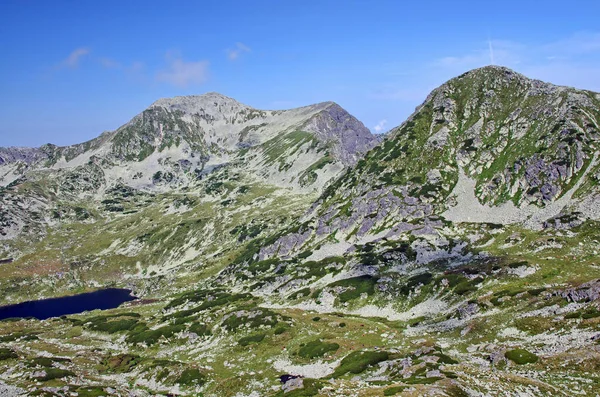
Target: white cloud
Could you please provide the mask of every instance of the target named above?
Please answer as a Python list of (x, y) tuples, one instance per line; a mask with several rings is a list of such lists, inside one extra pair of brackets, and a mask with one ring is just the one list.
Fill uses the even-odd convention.
[(59, 66), (65, 68), (76, 68), (79, 66), (81, 59), (91, 53), (90, 49), (85, 47), (81, 47), (74, 50), (70, 53), (68, 57), (61, 62)]
[(387, 121), (388, 120), (384, 119), (380, 121), (373, 128), (373, 130), (377, 133), (383, 132), (384, 130), (385, 125), (387, 124)]
[(233, 49), (227, 49), (226, 52), (229, 59), (233, 61), (239, 58), (242, 53), (252, 52), (251, 51), (251, 49), (247, 46), (240, 42), (237, 42), (235, 48)]
[(184, 61), (180, 55), (173, 53), (167, 53), (167, 68), (157, 73), (156, 78), (157, 81), (165, 82), (180, 87), (185, 87), (204, 83), (208, 79), (209, 71), (209, 61)]
[(123, 66), (120, 63), (110, 58), (100, 58), (99, 61), (101, 65), (105, 68), (110, 69), (119, 69)]

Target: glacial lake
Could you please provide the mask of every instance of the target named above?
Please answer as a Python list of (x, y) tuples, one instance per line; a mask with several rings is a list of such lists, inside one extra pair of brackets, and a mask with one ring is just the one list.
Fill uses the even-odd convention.
[(87, 311), (98, 309), (103, 310), (119, 307), (122, 303), (138, 299), (131, 295), (131, 290), (125, 289), (110, 288), (93, 292), (64, 297), (44, 299), (35, 301), (30, 301), (12, 305), (4, 306), (0, 306), (0, 320), (11, 318), (20, 318), (33, 317), (40, 320), (71, 314), (75, 314)]

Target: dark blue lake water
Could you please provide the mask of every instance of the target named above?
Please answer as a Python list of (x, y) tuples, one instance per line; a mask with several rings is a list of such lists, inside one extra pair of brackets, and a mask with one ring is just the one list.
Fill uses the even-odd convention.
[(8, 318), (19, 317), (33, 317), (41, 320), (53, 317), (57, 317), (69, 314), (74, 314), (97, 309), (101, 310), (115, 308), (125, 302), (134, 300), (138, 298), (131, 295), (131, 290), (112, 288), (71, 296), (32, 301), (6, 306), (0, 306), (0, 320)]

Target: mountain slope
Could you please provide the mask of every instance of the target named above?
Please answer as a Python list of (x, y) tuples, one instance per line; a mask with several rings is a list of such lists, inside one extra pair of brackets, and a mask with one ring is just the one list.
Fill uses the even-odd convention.
[[(590, 203), (597, 198), (600, 166), (597, 160), (600, 114), (600, 96), (596, 93), (558, 86), (529, 79), (506, 68), (488, 67), (466, 73), (437, 88), (405, 123), (390, 132), (383, 142), (371, 151), (351, 169), (330, 185), (303, 220), (302, 236), (305, 242), (310, 236), (313, 245), (336, 232), (336, 240), (363, 242), (394, 235), (430, 224), (441, 226), (440, 219), (456, 222), (496, 223), (501, 224), (525, 223), (531, 228), (539, 228), (550, 218), (574, 212), (583, 218), (599, 219), (599, 211)], [(294, 247), (284, 247), (280, 253), (285, 255), (289, 249), (301, 250), (301, 244)]]
[(598, 154), (599, 94), (531, 80), (506, 68), (488, 67), (466, 73), (435, 89), (408, 120), (375, 145), (361, 124), (334, 104), (326, 103), (284, 112), (259, 112), (217, 95), (161, 100), (122, 128), (78, 149), (61, 148), (36, 150), (16, 149), (0, 151), (4, 164), (21, 170), (23, 176), (0, 191), (5, 219), (20, 223), (20, 227), (3, 226), (7, 234), (0, 248), (0, 296), (4, 303), (110, 285), (128, 286), (144, 299), (109, 312), (79, 314), (43, 321), (29, 319), (0, 321), (0, 395), (4, 382), (32, 393), (93, 395), (320, 396), (508, 396), (598, 395), (600, 304)]
[[(348, 166), (356, 162), (356, 158), (375, 144), (375, 139), (363, 125), (334, 103), (325, 103), (284, 111), (264, 111), (251, 108), (223, 95), (210, 93), (200, 96), (161, 99), (116, 131), (105, 133), (91, 141), (66, 147), (45, 145), (38, 149), (6, 148), (0, 149), (0, 179), (3, 185), (3, 212), (1, 236), (15, 237), (28, 225), (37, 231), (49, 222), (43, 221), (56, 209), (52, 205), (62, 201), (75, 203), (92, 199), (99, 202), (111, 199), (110, 192), (117, 186), (124, 186), (150, 193), (167, 193), (175, 190), (195, 188), (206, 183), (201, 181), (219, 169), (243, 174), (246, 179), (280, 188), (291, 188), (301, 193), (319, 192), (322, 186)], [(17, 204), (26, 197), (37, 204), (35, 212), (43, 212), (35, 218), (20, 213), (25, 203)], [(213, 174), (211, 182), (222, 184), (228, 180), (216, 182)]]
[[(63, 169), (74, 168), (93, 161), (100, 162), (105, 170), (110, 183), (118, 179), (133, 187), (151, 188), (153, 171), (161, 166), (186, 183), (209, 168), (227, 163), (236, 159), (243, 161), (241, 151), (260, 146), (287, 133), (305, 131), (308, 138), (316, 140), (314, 146), (322, 151), (331, 146), (331, 163), (353, 164), (358, 156), (373, 146), (375, 139), (363, 125), (337, 105), (330, 102), (284, 111), (266, 111), (254, 109), (222, 95), (214, 93), (204, 95), (161, 99), (116, 131), (104, 133), (100, 137), (84, 143), (65, 147), (46, 145), (38, 149), (8, 148), (0, 149), (0, 169), (3, 185), (8, 185), (27, 170)], [(316, 161), (322, 157), (311, 152)]]
[(259, 111), (220, 94), (210, 93), (205, 95), (161, 99), (120, 128), (85, 143), (64, 147), (45, 145), (38, 149), (0, 148), (0, 174), (4, 177), (0, 196), (0, 258), (13, 258), (14, 262), (4, 267), (9, 286), (15, 278), (37, 276), (50, 277), (53, 294), (64, 288), (82, 287), (126, 278), (145, 280), (150, 274), (177, 277), (176, 267), (208, 268), (219, 265), (246, 239), (276, 230), (301, 214), (329, 180), (356, 162), (356, 158), (375, 144), (375, 139), (363, 125), (336, 104), (328, 102), (285, 111)]

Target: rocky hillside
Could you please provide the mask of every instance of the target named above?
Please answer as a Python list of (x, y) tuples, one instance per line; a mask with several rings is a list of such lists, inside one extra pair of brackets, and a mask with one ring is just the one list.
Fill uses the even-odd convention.
[(116, 131), (105, 133), (89, 142), (61, 148), (48, 144), (36, 149), (20, 148), (0, 148), (0, 176), (2, 209), (0, 213), (0, 239), (11, 239), (24, 231), (40, 233), (63, 213), (88, 219), (94, 203), (102, 205), (114, 201), (107, 211), (117, 212), (123, 208), (112, 195), (116, 190), (125, 189), (131, 194), (166, 194), (192, 189), (217, 190), (224, 184), (232, 182), (226, 173), (238, 174), (250, 182), (286, 189), (302, 194), (318, 193), (326, 183), (352, 164), (366, 151), (375, 145), (375, 139), (364, 126), (335, 103), (325, 103), (284, 111), (264, 111), (251, 108), (223, 95), (211, 93), (200, 96), (161, 99)]
[(468, 222), (501, 224), (523, 224), (530, 228), (537, 229), (562, 217), (578, 223), (586, 219), (600, 220), (600, 212), (597, 205), (600, 179), (600, 164), (597, 159), (600, 134), (600, 94), (554, 85), (531, 79), (503, 67), (486, 67), (471, 71), (449, 81), (433, 91), (406, 122), (391, 131), (382, 143), (370, 152), (340, 178), (330, 185), (297, 226), (298, 232), (285, 236), (273, 246), (264, 249), (262, 255), (269, 256), (276, 252), (282, 255), (320, 245), (335, 234), (334, 240), (360, 244), (384, 237), (392, 237), (417, 229), (433, 233), (448, 221), (455, 223)]
[[(4, 265), (4, 271), (12, 276), (3, 281), (9, 286), (15, 278), (36, 276), (51, 277), (50, 285), (34, 287), (57, 292), (62, 289), (101, 284), (127, 276), (135, 279), (167, 273), (171, 277), (177, 277), (173, 269), (185, 264), (194, 267), (210, 267), (208, 263), (218, 263), (239, 248), (239, 243), (275, 230), (299, 216), (327, 183), (356, 162), (358, 157), (376, 144), (376, 139), (362, 124), (336, 104), (331, 102), (282, 111), (257, 110), (219, 94), (211, 93), (205, 95), (161, 99), (123, 126), (88, 142), (66, 147), (46, 145), (36, 149), (18, 148), (0, 148), (0, 230), (0, 258), (12, 258), (11, 271)], [(12, 294), (4, 294), (3, 299), (10, 300)]]
[[(272, 176), (272, 181), (282, 186), (304, 187), (315, 183), (319, 172), (325, 176), (319, 180), (320, 186), (346, 166), (353, 165), (362, 154), (375, 145), (375, 139), (365, 126), (336, 104), (331, 102), (283, 111), (265, 111), (252, 108), (217, 93), (203, 95), (160, 99), (120, 128), (85, 143), (64, 147), (48, 144), (36, 149), (22, 148), (0, 148), (0, 180), (5, 187), (34, 171), (70, 170), (90, 164), (97, 164), (102, 168), (104, 176), (103, 185), (108, 187), (118, 181), (132, 187), (152, 190), (160, 180), (174, 186), (185, 186), (214, 169), (238, 161), (247, 169), (251, 158), (256, 164), (249, 169), (259, 174)], [(168, 174), (167, 178), (153, 178), (158, 171)], [(301, 165), (296, 153), (302, 153)], [(296, 172), (283, 172), (292, 169)]]
[(599, 148), (600, 94), (535, 81), (503, 67), (486, 67), (463, 74), (434, 90), (408, 120), (380, 140), (371, 136), (361, 123), (331, 102), (287, 111), (258, 111), (216, 94), (160, 100), (124, 126), (85, 144), (65, 148), (1, 149), (0, 162), (5, 187), (0, 190), (2, 243), (0, 247), (0, 300), (5, 303), (114, 285), (131, 287), (143, 299), (103, 313), (85, 313), (42, 321), (27, 319), (0, 321), (0, 393), (61, 396), (136, 395), (201, 395), (218, 397), (385, 396), (596, 396), (600, 387), (600, 266)]

